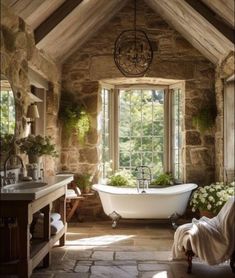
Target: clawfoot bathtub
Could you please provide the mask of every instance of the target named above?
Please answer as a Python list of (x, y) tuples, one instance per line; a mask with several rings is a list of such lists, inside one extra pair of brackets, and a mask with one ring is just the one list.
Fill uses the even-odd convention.
[(121, 218), (134, 219), (170, 219), (174, 228), (176, 224), (173, 222), (180, 216), (184, 214), (191, 193), (198, 185), (190, 183), (187, 184), (183, 184), (172, 186), (165, 188), (148, 188), (145, 193), (138, 192), (137, 188), (117, 187), (99, 184), (93, 184), (92, 189), (98, 192), (100, 197), (105, 214), (112, 218), (113, 222), (112, 227), (115, 228), (119, 219)]

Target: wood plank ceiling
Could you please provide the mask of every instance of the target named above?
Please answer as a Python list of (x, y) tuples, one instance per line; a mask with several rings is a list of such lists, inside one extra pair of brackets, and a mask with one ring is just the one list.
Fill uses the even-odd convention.
[[(134, 1), (132, 0), (36, 0), (1, 0), (1, 2), (11, 8), (15, 13), (21, 17), (31, 26), (35, 35), (36, 47), (42, 49), (59, 63), (63, 63), (72, 53), (80, 47), (96, 32), (106, 23), (122, 8), (126, 5), (127, 1)], [(197, 49), (214, 64), (218, 64), (232, 51), (234, 51), (234, 0), (199, 0), (195, 1), (187, 0), (145, 0), (146, 4), (159, 14), (174, 28)]]

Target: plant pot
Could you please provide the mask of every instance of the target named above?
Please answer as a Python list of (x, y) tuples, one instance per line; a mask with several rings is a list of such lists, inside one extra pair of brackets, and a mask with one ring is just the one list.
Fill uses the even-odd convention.
[(208, 218), (212, 218), (216, 215), (214, 213), (206, 210), (200, 210), (200, 217), (203, 217), (204, 216)]
[(29, 164), (38, 163), (39, 163), (39, 156), (37, 155), (28, 155)]

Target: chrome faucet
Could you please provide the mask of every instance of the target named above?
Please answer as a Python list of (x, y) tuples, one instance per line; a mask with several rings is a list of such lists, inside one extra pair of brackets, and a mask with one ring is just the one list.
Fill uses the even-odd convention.
[(19, 155), (15, 154), (10, 154), (7, 158), (4, 163), (4, 175), (1, 179), (1, 185), (5, 185), (14, 183), (16, 182), (16, 178), (15, 174), (11, 172), (7, 173), (8, 169), (7, 171), (8, 164), (11, 158), (15, 157), (16, 158), (20, 161), (21, 165), (21, 170), (24, 174), (24, 168), (25, 170), (24, 164), (22, 159)]
[(147, 166), (137, 166), (135, 169), (135, 170), (137, 173), (137, 187), (138, 193), (140, 189), (142, 186), (142, 190), (141, 193), (146, 193), (145, 189), (148, 189), (149, 185), (151, 181), (151, 169)]

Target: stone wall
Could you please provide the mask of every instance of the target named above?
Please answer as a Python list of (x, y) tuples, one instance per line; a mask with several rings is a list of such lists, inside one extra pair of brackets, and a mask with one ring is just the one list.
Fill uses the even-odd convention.
[(216, 180), (221, 181), (225, 180), (224, 179), (224, 173), (225, 175), (223, 164), (224, 166), (224, 132), (223, 134), (224, 126), (224, 81), (235, 73), (235, 52), (231, 52), (224, 60), (221, 64), (217, 66), (216, 71), (215, 88), (217, 108), (218, 113), (217, 114), (216, 122), (215, 145), (215, 156)]
[[(208, 131), (204, 134), (202, 134), (192, 126), (192, 118), (199, 110), (201, 105), (214, 99), (214, 66), (207, 60), (194, 48), (177, 32), (173, 29), (158, 15), (149, 8), (144, 2), (138, 1), (137, 24), (140, 28), (145, 30), (149, 37), (154, 51), (154, 57), (153, 62), (145, 77), (151, 77), (182, 80), (186, 80), (186, 92), (184, 106), (184, 124), (183, 131), (185, 140), (184, 155), (184, 165), (185, 181), (193, 181), (201, 184), (208, 183), (214, 179), (214, 130)], [(78, 100), (84, 102), (87, 106), (91, 114), (92, 124), (92, 129), (89, 135), (89, 142), (84, 146), (74, 143), (73, 138), (62, 143), (62, 158), (61, 162), (63, 170), (69, 170), (75, 172), (87, 171), (97, 176), (98, 164), (99, 145), (97, 127), (97, 116), (99, 112), (99, 106), (98, 99), (99, 87), (98, 82), (103, 79), (123, 77), (116, 67), (113, 60), (113, 54), (114, 43), (120, 32), (126, 29), (132, 28), (133, 4), (131, 2), (125, 7), (91, 39), (70, 57), (64, 64), (62, 70), (62, 85), (64, 94), (69, 93), (73, 94)]]
[[(13, 89), (17, 105), (17, 136), (20, 137), (23, 135), (25, 129), (27, 108), (29, 104), (28, 92), (30, 92), (30, 82), (28, 76), (28, 70), (29, 66), (50, 82), (50, 89), (47, 95), (47, 123), (46, 134), (52, 136), (54, 141), (58, 146), (60, 142), (57, 124), (57, 114), (59, 105), (60, 93), (60, 68), (48, 57), (47, 57), (35, 47), (34, 38), (30, 29), (21, 18), (15, 15), (7, 8), (2, 3), (1, 6), (1, 57), (1, 73), (7, 77)], [(49, 175), (54, 174), (57, 169), (58, 164), (54, 159), (46, 158), (45, 163), (46, 174)]]

